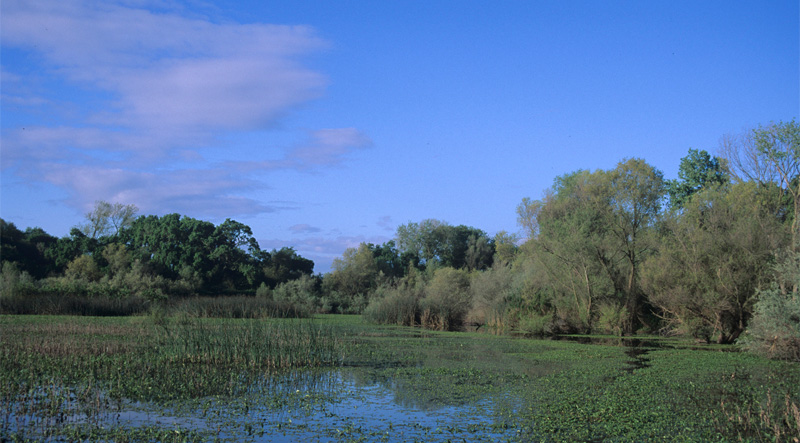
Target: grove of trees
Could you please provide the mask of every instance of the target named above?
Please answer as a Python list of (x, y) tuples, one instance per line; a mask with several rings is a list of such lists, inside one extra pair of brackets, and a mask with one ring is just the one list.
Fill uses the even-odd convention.
[(503, 231), (492, 237), (478, 228), (431, 219), (399, 225), (394, 239), (379, 245), (365, 243), (345, 251), (326, 275), (313, 275), (313, 263), (289, 248), (262, 252), (249, 227), (230, 219), (219, 225), (174, 214), (136, 217), (136, 207), (99, 202), (83, 226), (74, 228), (67, 238), (54, 238), (38, 228), (20, 229), (2, 220), (2, 297), (53, 293), (65, 296), (139, 296), (154, 301), (187, 294), (247, 294), (290, 303), (314, 312), (361, 313), (372, 322), (423, 326), (434, 329), (486, 328), (529, 334), (589, 333), (620, 334), (650, 333), (687, 335), (721, 343), (736, 343), (768, 356), (800, 360), (800, 126), (794, 121), (769, 124), (722, 140), (718, 157), (692, 148), (680, 162), (677, 180), (665, 180), (661, 172), (641, 158), (625, 159), (609, 170), (580, 170), (560, 175), (539, 199), (523, 198), (516, 211), (523, 238)]

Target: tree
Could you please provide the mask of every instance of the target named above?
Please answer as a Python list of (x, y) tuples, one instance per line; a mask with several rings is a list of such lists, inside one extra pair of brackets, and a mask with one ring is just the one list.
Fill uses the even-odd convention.
[(670, 205), (673, 209), (682, 207), (692, 195), (709, 186), (719, 186), (727, 184), (730, 180), (722, 161), (716, 157), (712, 157), (704, 150), (690, 149), (688, 155), (681, 160), (677, 179), (667, 181), (666, 185), (670, 200)]
[(125, 205), (118, 203), (111, 203), (104, 201), (96, 201), (93, 210), (86, 214), (87, 222), (80, 227), (83, 233), (89, 237), (95, 239), (106, 236), (116, 236), (122, 230), (129, 227), (134, 221), (138, 209), (134, 204)]
[(401, 253), (416, 255), (426, 266), (431, 265), (451, 267), (458, 269), (469, 267), (467, 252), (472, 248), (469, 259), (477, 269), (484, 269), (490, 265), (494, 251), (494, 242), (483, 230), (464, 225), (452, 226), (445, 222), (432, 219), (426, 219), (419, 223), (409, 223), (398, 227), (396, 237), (397, 246)]
[(19, 270), (27, 273), (36, 278), (43, 278), (56, 271), (55, 263), (46, 254), (48, 250), (58, 243), (58, 239), (48, 234), (40, 228), (27, 228), (24, 232), (19, 230), (13, 223), (9, 223), (0, 218), (0, 260), (17, 263)]
[(212, 223), (174, 214), (169, 214), (161, 217), (151, 215), (137, 218), (128, 229), (123, 230), (119, 235), (120, 239), (140, 260), (153, 266), (158, 274), (170, 279), (178, 279), (189, 270), (197, 273), (203, 281), (207, 289), (226, 285), (235, 288), (254, 287), (257, 283), (258, 277), (256, 256), (259, 250), (250, 228), (243, 224), (229, 219), (217, 227)]
[(373, 288), (377, 285), (378, 273), (378, 268), (372, 251), (369, 244), (365, 243), (361, 243), (357, 248), (347, 248), (344, 252), (342, 257), (334, 259), (332, 266), (333, 270), (328, 278), (332, 283), (333, 289), (350, 298), (361, 296), (365, 296)]
[(779, 194), (779, 198), (785, 195), (790, 199), (791, 214), (789, 223), (791, 227), (792, 248), (796, 252), (800, 252), (800, 179), (800, 125), (793, 119), (791, 122), (781, 122), (763, 126), (738, 136), (727, 136), (723, 138), (720, 150), (730, 163), (732, 176), (738, 181), (754, 181), (767, 190), (772, 184)]
[(279, 250), (274, 249), (270, 252), (264, 251), (260, 251), (256, 256), (264, 278), (270, 287), (274, 288), (283, 283), (298, 279), (305, 275), (312, 275), (314, 267), (314, 261), (300, 256), (292, 247), (284, 247)]
[(660, 211), (664, 187), (663, 174), (640, 159), (631, 159), (619, 163), (617, 167), (607, 173), (610, 187), (610, 223), (613, 244), (612, 248), (622, 254), (628, 267), (623, 289), (625, 296), (625, 307), (630, 315), (629, 323), (624, 326), (625, 332), (632, 333), (645, 322), (643, 308), (644, 296), (639, 287), (639, 267), (645, 255), (653, 250), (652, 242), (647, 237), (648, 230), (653, 226)]
[(649, 296), (649, 301), (659, 307), (665, 319), (677, 330), (710, 340), (714, 335), (720, 343), (732, 343), (744, 330), (752, 310), (757, 290), (767, 284), (769, 277), (769, 267), (774, 251), (781, 246), (782, 238), (778, 221), (758, 205), (758, 184), (751, 182), (733, 184), (730, 189), (710, 188), (702, 190), (686, 203), (682, 211), (670, 213), (663, 222), (660, 252), (645, 263), (643, 285)]
[(512, 262), (517, 253), (518, 249), (517, 243), (520, 241), (518, 235), (501, 230), (494, 236), (495, 252), (493, 263), (501, 263), (508, 264)]
[(540, 202), (524, 199), (518, 210), (520, 223), (534, 240), (534, 251), (541, 255), (541, 263), (548, 271), (554, 285), (564, 295), (569, 294), (574, 301), (571, 305), (576, 310), (579, 328), (590, 328), (594, 301), (598, 299), (619, 303), (628, 313), (623, 330), (627, 333), (634, 333), (646, 320), (645, 298), (639, 286), (639, 266), (653, 247), (649, 234), (660, 211), (664, 185), (662, 173), (638, 158), (621, 161), (614, 170), (590, 172), (582, 170), (556, 178), (553, 187)]

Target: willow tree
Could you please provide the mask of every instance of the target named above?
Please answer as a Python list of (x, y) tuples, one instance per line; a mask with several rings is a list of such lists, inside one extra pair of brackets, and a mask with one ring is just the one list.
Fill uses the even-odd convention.
[(626, 333), (633, 333), (646, 322), (647, 313), (645, 299), (639, 284), (639, 269), (642, 261), (653, 248), (649, 233), (659, 213), (664, 192), (664, 183), (662, 173), (640, 159), (628, 159), (619, 163), (616, 168), (606, 171), (580, 171), (557, 178), (554, 185), (542, 200), (525, 199), (518, 209), (519, 220), (539, 252), (542, 266), (546, 268), (552, 278), (550, 284), (572, 297), (583, 321), (590, 327), (596, 300), (615, 305), (622, 315), (622, 323), (618, 326)]
[(789, 122), (780, 122), (762, 126), (739, 135), (722, 137), (720, 151), (727, 159), (734, 179), (739, 182), (752, 181), (758, 183), (763, 189), (772, 190), (778, 195), (774, 201), (783, 203), (774, 209), (780, 214), (783, 205), (789, 208), (784, 217), (791, 228), (792, 250), (800, 253), (800, 124), (793, 120)]
[(757, 291), (767, 285), (771, 276), (770, 265), (774, 253), (781, 245), (785, 238), (777, 220), (759, 203), (758, 186), (755, 182), (745, 182), (726, 187), (709, 187), (699, 192), (686, 203), (681, 212), (673, 211), (664, 219), (659, 253), (645, 264), (643, 284), (649, 295), (650, 302), (659, 307), (664, 318), (676, 330), (709, 340), (714, 338), (721, 343), (732, 343), (745, 329), (757, 297)]

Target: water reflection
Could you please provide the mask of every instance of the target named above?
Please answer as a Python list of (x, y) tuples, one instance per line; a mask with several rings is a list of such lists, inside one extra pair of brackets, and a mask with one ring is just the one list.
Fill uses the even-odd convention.
[[(243, 374), (234, 378), (237, 385), (232, 398), (216, 397), (164, 404), (120, 400), (101, 414), (88, 415), (77, 413), (71, 414), (62, 421), (76, 428), (93, 429), (134, 429), (154, 428), (191, 430), (210, 440), (273, 442), (289, 441), (390, 440), (442, 441), (456, 438), (471, 441), (495, 441), (504, 431), (494, 426), (493, 411), (496, 407), (513, 408), (518, 400), (506, 393), (494, 398), (476, 398), (472, 401), (450, 402), (431, 390), (412, 389), (414, 381), (383, 376), (377, 371), (360, 368), (296, 371), (275, 375), (264, 374), (257, 376)], [(6, 417), (25, 428), (23, 417)], [(48, 441), (47, 434), (38, 434), (38, 439)], [(16, 433), (23, 428), (10, 427), (6, 429)], [(80, 410), (80, 405), (75, 405), (74, 411)]]

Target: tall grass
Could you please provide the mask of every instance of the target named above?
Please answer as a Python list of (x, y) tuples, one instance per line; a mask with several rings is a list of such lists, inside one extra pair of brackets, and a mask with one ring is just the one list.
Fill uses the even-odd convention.
[(245, 318), (255, 319), (276, 318), (305, 318), (310, 316), (310, 311), (303, 306), (286, 301), (274, 300), (269, 298), (238, 295), (240, 296), (208, 297), (210, 296), (185, 298), (172, 301), (165, 306), (168, 312), (174, 313), (184, 313), (190, 316), (204, 318), (234, 318), (238, 319)]
[(0, 296), (0, 314), (25, 315), (69, 315), (92, 316), (125, 316), (141, 314), (148, 311), (150, 302), (141, 297), (135, 296), (119, 298), (105, 297), (67, 296), (52, 294), (28, 294), (24, 295)]
[(720, 404), (720, 409), (725, 420), (716, 422), (718, 428), (736, 434), (738, 441), (760, 441), (800, 443), (800, 402), (794, 400), (787, 394), (784, 399), (772, 399), (772, 392), (768, 390), (765, 402), (747, 402), (743, 405), (739, 404), (728, 405), (723, 400)]
[(157, 336), (159, 357), (174, 362), (232, 367), (279, 369), (333, 365), (339, 364), (343, 358), (341, 341), (336, 337), (330, 327), (323, 327), (308, 321), (257, 322), (251, 321), (244, 322), (235, 320), (199, 321), (185, 317), (169, 325), (163, 325), (159, 328)]
[(180, 432), (181, 438), (144, 429), (118, 430), (119, 434), (109, 434), (116, 413), (130, 401), (159, 403), (215, 397), (233, 399), (249, 386), (264, 383), (267, 376), (290, 370), (340, 365), (344, 357), (345, 346), (332, 327), (321, 325), (310, 320), (290, 319), (267, 320), (194, 318), (184, 313), (174, 317), (118, 319), (63, 317), (0, 317), (0, 441), (97, 441), (199, 441), (193, 435)]

